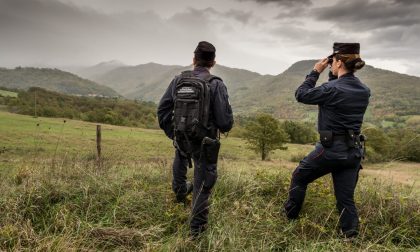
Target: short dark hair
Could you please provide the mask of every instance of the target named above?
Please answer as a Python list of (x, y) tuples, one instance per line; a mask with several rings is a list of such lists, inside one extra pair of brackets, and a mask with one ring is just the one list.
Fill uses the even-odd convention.
[(200, 42), (199, 42), (194, 52), (194, 57), (196, 62), (196, 66), (208, 67), (212, 67), (214, 64), (215, 55), (216, 49), (212, 44), (206, 41), (202, 41)]
[(195, 58), (196, 62), (195, 65), (197, 66), (209, 68), (213, 66), (214, 64), (214, 60), (210, 61), (208, 61), (200, 59)]

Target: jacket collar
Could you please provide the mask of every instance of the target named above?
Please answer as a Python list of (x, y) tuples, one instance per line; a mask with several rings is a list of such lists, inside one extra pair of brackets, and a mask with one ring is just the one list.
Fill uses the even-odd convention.
[(203, 72), (210, 73), (208, 69), (208, 68), (200, 66), (195, 66), (193, 70), (195, 72)]
[(354, 77), (354, 73), (353, 72), (349, 72), (345, 74), (344, 73), (341, 77), (340, 75), (340, 78), (347, 77)]

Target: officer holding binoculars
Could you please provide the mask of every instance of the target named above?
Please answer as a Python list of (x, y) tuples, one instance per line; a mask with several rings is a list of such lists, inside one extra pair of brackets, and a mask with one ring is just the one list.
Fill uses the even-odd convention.
[[(360, 57), (360, 43), (334, 43), (332, 55), (317, 62), (311, 72), (307, 75), (305, 80), (297, 89), (295, 95), (297, 101), (305, 104), (318, 105), (319, 109), (318, 122), (318, 129), (321, 141), (316, 144), (315, 149), (306, 156), (299, 164), (292, 176), (288, 199), (284, 205), (285, 213), (289, 219), (296, 219), (302, 207), (308, 184), (328, 173), (332, 174), (337, 209), (340, 215), (340, 225), (343, 235), (347, 238), (357, 236), (359, 223), (357, 210), (354, 201), (354, 191), (357, 183), (361, 160), (363, 156), (363, 137), (360, 133), (364, 115), (369, 102), (370, 89), (354, 76), (354, 72), (362, 68), (365, 63)], [(315, 88), (318, 77), (330, 64), (329, 81)]]

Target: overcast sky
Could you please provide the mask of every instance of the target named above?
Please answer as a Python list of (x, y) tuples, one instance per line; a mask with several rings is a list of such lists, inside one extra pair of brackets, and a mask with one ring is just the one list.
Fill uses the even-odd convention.
[(31, 66), (87, 66), (110, 60), (118, 60), (126, 64), (133, 65), (151, 62), (166, 64), (189, 65), (192, 61), (193, 51), (197, 43), (202, 40), (206, 40), (216, 45), (216, 61), (222, 65), (247, 69), (265, 74), (279, 74), (293, 63), (299, 60), (321, 58), (331, 53), (333, 42), (361, 42), (361, 56), (370, 65), (395, 71), (420, 76), (420, 1), (411, 0), (225, 0), (74, 0), (0, 0), (0, 67)]

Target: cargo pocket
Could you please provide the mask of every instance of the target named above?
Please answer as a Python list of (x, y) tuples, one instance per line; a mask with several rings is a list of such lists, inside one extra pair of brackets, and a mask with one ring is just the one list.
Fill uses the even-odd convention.
[(208, 190), (212, 189), (212, 188), (215, 184), (218, 176), (217, 171), (217, 170), (216, 166), (210, 165), (207, 168), (206, 166), (205, 175), (204, 184), (204, 188)]

